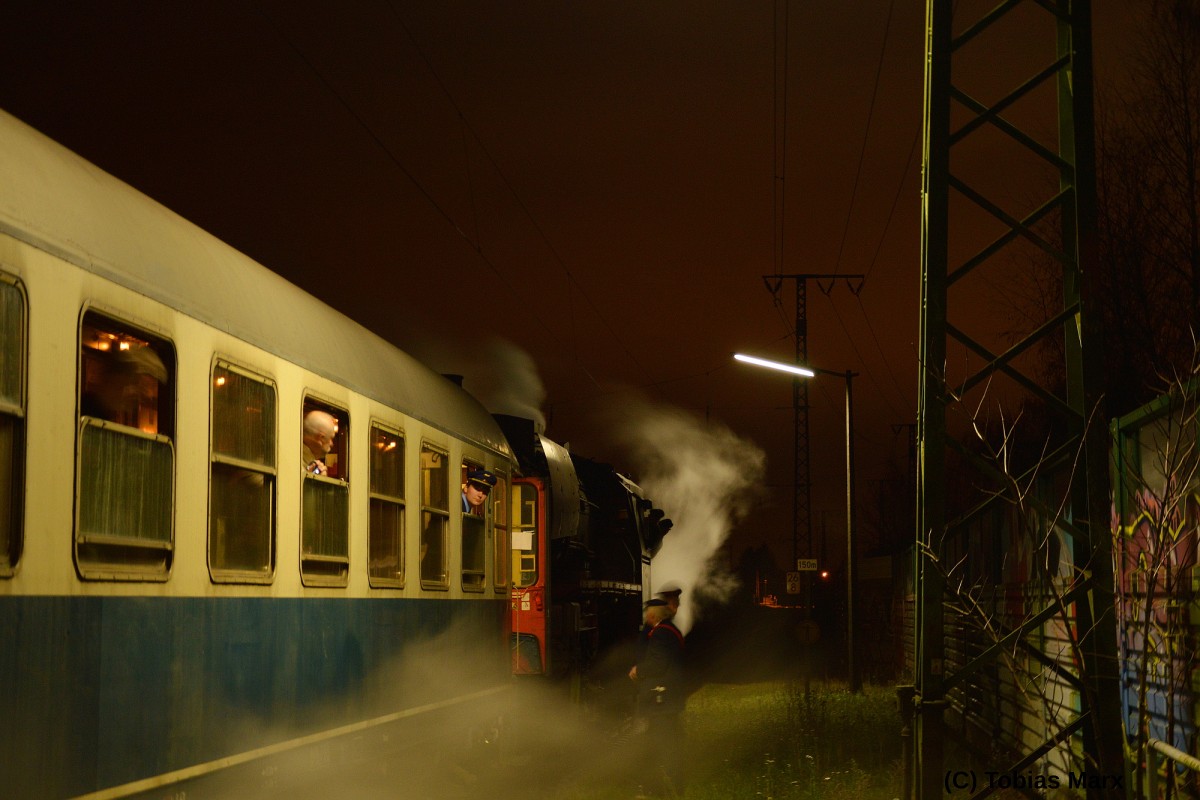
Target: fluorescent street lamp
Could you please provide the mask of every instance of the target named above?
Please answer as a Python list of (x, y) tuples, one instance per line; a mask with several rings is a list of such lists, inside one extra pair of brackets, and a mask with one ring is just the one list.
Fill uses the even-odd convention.
[(854, 601), (856, 594), (857, 571), (855, 493), (855, 480), (853, 426), (852, 380), (858, 374), (851, 371), (839, 372), (769, 360), (742, 354), (735, 354), (734, 358), (739, 361), (810, 378), (820, 375), (838, 376), (844, 378), (846, 391), (846, 463), (847, 535), (847, 638), (848, 680), (850, 691), (857, 692), (862, 688), (855, 661), (854, 631)]
[(815, 372), (811, 369), (797, 365), (790, 364), (768, 360), (752, 356), (741, 354), (735, 354), (734, 358), (739, 361), (755, 365), (787, 372), (809, 378), (815, 377)]

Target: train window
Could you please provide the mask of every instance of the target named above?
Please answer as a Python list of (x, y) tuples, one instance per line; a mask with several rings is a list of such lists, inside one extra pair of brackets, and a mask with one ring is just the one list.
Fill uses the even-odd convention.
[(493, 548), (493, 586), (496, 591), (506, 591), (508, 583), (509, 555), (509, 522), (508, 509), (509, 497), (507, 476), (497, 473), (497, 483), (491, 494), (492, 515), (494, 543)]
[(302, 582), (306, 585), (346, 586), (349, 570), (349, 550), (348, 499), (349, 493), (347, 452), (349, 433), (348, 413), (342, 409), (307, 398), (304, 404), (301, 464), (303, 477), (301, 563)]
[(494, 486), (495, 477), (479, 465), (463, 461), (460, 472), (460, 478), (462, 486), (462, 531), (461, 546), (462, 588), (467, 591), (483, 591), (486, 580), (486, 540), (488, 499)]
[(421, 482), (422, 524), (420, 544), (420, 575), (422, 588), (435, 589), (449, 588), (448, 545), (450, 471), (448, 454), (423, 443), (420, 457)]
[(20, 285), (0, 273), (0, 575), (11, 576), (20, 557), (22, 542), (24, 446), (25, 307), (25, 297)]
[(369, 540), (369, 581), (372, 586), (404, 586), (405, 506), (404, 497), (405, 473), (405, 450), (403, 437), (398, 433), (373, 423), (370, 430), (370, 515), (368, 536)]
[(213, 580), (219, 582), (268, 582), (274, 571), (275, 491), (276, 481), (276, 395), (274, 385), (265, 379), (219, 361), (214, 365), (211, 388), (212, 412), (209, 523), (209, 566)]
[(173, 490), (174, 352), (170, 342), (100, 313), (87, 311), (81, 323), (79, 384), (80, 410), (77, 463), (78, 487), (75, 542), (77, 565), (84, 578), (165, 579), (171, 564), (174, 543), (172, 521)]
[(524, 588), (532, 586), (538, 581), (538, 534), (537, 527), (538, 515), (536, 486), (524, 484), (516, 484), (513, 492), (512, 523), (511, 534), (512, 538), (513, 580), (514, 588)]

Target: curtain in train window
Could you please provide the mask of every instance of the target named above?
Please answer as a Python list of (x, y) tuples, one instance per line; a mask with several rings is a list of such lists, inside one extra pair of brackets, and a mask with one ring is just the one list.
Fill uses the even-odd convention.
[(81, 573), (90, 578), (163, 578), (169, 570), (173, 545), (173, 480), (174, 352), (170, 343), (115, 319), (93, 312), (86, 312), (81, 327), (80, 356), (80, 416), (77, 465), (79, 494), (76, 522), (76, 555)]
[(420, 547), (420, 575), (422, 588), (444, 589), (449, 587), (449, 573), (448, 544), (450, 468), (447, 454), (428, 445), (422, 445), (421, 458), (422, 525)]
[(373, 424), (370, 431), (370, 494), (369, 545), (369, 583), (375, 586), (402, 586), (404, 581), (405, 515), (404, 490), (404, 439), (397, 433)]
[(276, 466), (276, 394), (272, 383), (219, 361), (214, 368), (211, 389), (212, 412), (211, 473), (209, 521), (209, 565), (214, 580), (224, 582), (259, 582), (271, 579), (274, 567), (274, 546)]
[(24, 452), (24, 396), (25, 297), (19, 286), (0, 274), (0, 575), (11, 575), (20, 557), (22, 542)]
[(509, 562), (509, 529), (508, 504), (510, 500), (507, 476), (498, 473), (496, 486), (491, 493), (490, 500), (492, 508), (493, 536), (493, 586), (496, 591), (507, 590)]
[[(485, 562), (487, 551), (486, 541), (488, 502), (485, 498), (483, 504), (463, 512), (462, 517), (461, 559), (462, 577), (462, 588), (467, 591), (483, 591), (486, 582)], [(481, 470), (482, 466), (463, 461), (460, 478), (465, 493), (467, 476), (472, 470)], [(467, 508), (467, 501), (464, 493), (463, 508)]]
[(301, 563), (302, 580), (307, 585), (346, 585), (349, 571), (348, 462), (349, 418), (345, 410), (306, 399), (302, 424), (302, 451), (300, 463), (303, 477)]

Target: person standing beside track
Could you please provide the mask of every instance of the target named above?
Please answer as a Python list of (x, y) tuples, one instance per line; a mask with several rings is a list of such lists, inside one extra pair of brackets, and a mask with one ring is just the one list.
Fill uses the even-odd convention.
[(682, 794), (684, 784), (680, 748), (683, 741), (683, 728), (681, 718), (687, 699), (685, 668), (685, 643), (683, 635), (671, 621), (674, 613), (667, 600), (656, 598), (647, 602), (644, 614), (645, 623), (649, 626), (644, 651), (631, 675), (638, 685), (638, 712), (647, 722), (646, 739), (650, 773), (644, 783), (663, 790), (662, 794)]
[[(672, 619), (678, 612), (682, 589), (676, 582), (666, 582), (655, 594), (655, 599), (663, 601), (670, 610)], [(637, 681), (637, 662), (641, 660), (645, 650), (647, 638), (652, 626), (644, 622), (639, 632), (636, 643), (635, 662), (628, 673), (629, 679)], [(647, 606), (654, 601), (647, 601)]]

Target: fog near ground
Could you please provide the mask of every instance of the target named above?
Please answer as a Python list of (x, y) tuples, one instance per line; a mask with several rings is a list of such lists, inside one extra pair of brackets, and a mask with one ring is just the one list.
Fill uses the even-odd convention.
[[(196, 777), (148, 790), (136, 797), (297, 799), (338, 797), (399, 800), (441, 800), (485, 796), (494, 800), (554, 798), (571, 786), (594, 784), (636, 786), (640, 768), (636, 738), (631, 735), (632, 687), (617, 686), (605, 700), (586, 707), (571, 700), (566, 684), (539, 677), (516, 679), (509, 672), (507, 643), (501, 633), (483, 633), (477, 623), (453, 624), (440, 633), (396, 632), (410, 639), (403, 653), (351, 677), (347, 685), (323, 703), (296, 701), (291, 709), (275, 708), (271, 714), (288, 713), (286, 723), (224, 700), (216, 713), (228, 731), (238, 731), (232, 753), (208, 764)], [(329, 631), (330, 641), (340, 643), (328, 651), (330, 658), (341, 648), (340, 637)], [(345, 672), (344, 664), (329, 664), (331, 672)]]

